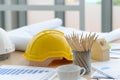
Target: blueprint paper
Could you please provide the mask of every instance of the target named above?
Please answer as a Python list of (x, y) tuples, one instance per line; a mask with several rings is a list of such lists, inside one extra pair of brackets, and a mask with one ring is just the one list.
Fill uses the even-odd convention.
[(117, 79), (120, 79), (120, 59), (110, 59), (112, 60), (101, 62), (96, 62), (92, 63), (92, 68), (98, 71), (106, 76)]
[(114, 79), (110, 77), (103, 74), (98, 71), (95, 71), (91, 76), (92, 79)]
[(52, 78), (56, 76), (56, 70), (52, 68), (40, 67), (34, 67), (24, 66), (10, 65), (4, 65), (0, 66), (0, 80), (52, 80)]

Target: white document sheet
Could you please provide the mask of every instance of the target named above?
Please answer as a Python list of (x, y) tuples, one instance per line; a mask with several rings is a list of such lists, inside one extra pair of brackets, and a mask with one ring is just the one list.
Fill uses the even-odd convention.
[(114, 79), (108, 76), (106, 76), (98, 71), (95, 71), (91, 76), (92, 79)]
[(52, 78), (56, 76), (56, 70), (52, 68), (40, 67), (36, 67), (24, 66), (10, 65), (4, 65), (0, 66), (0, 80), (52, 80)]
[(92, 63), (92, 68), (95, 69), (106, 76), (113, 78), (118, 79), (120, 80), (120, 59), (110, 59), (112, 60), (102, 62), (98, 62)]
[(110, 57), (119, 58), (120, 58), (120, 43), (111, 43), (110, 46), (111, 46), (110, 51)]
[(111, 46), (111, 51), (114, 51), (119, 50), (120, 52), (120, 43), (112, 43), (110, 44)]

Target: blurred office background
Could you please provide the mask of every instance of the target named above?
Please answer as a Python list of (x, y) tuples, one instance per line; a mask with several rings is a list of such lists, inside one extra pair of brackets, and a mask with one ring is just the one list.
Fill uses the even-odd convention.
[(44, 21), (57, 17), (57, 18), (61, 18), (63, 21), (63, 26), (68, 27), (89, 31), (100, 32), (108, 32), (112, 30), (120, 27), (120, 0), (0, 0), (0, 27), (4, 28), (4, 29), (9, 31), (10, 30), (18, 28), (23, 26), (32, 24)]

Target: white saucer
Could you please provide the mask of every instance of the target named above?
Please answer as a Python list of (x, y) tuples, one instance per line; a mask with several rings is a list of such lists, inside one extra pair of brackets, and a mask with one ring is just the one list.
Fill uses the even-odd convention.
[(82, 77), (79, 79), (77, 80), (88, 80), (86, 78)]
[[(82, 77), (79, 79), (77, 80), (88, 80), (86, 78)], [(60, 79), (55, 79), (58, 80)]]

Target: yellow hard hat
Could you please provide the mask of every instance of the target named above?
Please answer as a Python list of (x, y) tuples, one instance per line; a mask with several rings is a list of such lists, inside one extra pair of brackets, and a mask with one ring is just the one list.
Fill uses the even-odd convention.
[(29, 43), (25, 52), (23, 56), (28, 60), (35, 61), (43, 61), (49, 58), (58, 58), (58, 57), (62, 58), (66, 58), (68, 60), (72, 60), (72, 54), (71, 49), (67, 41), (64, 36), (64, 33), (61, 32), (57, 30), (47, 30), (43, 31), (39, 33), (35, 36), (34, 36), (30, 42)]

